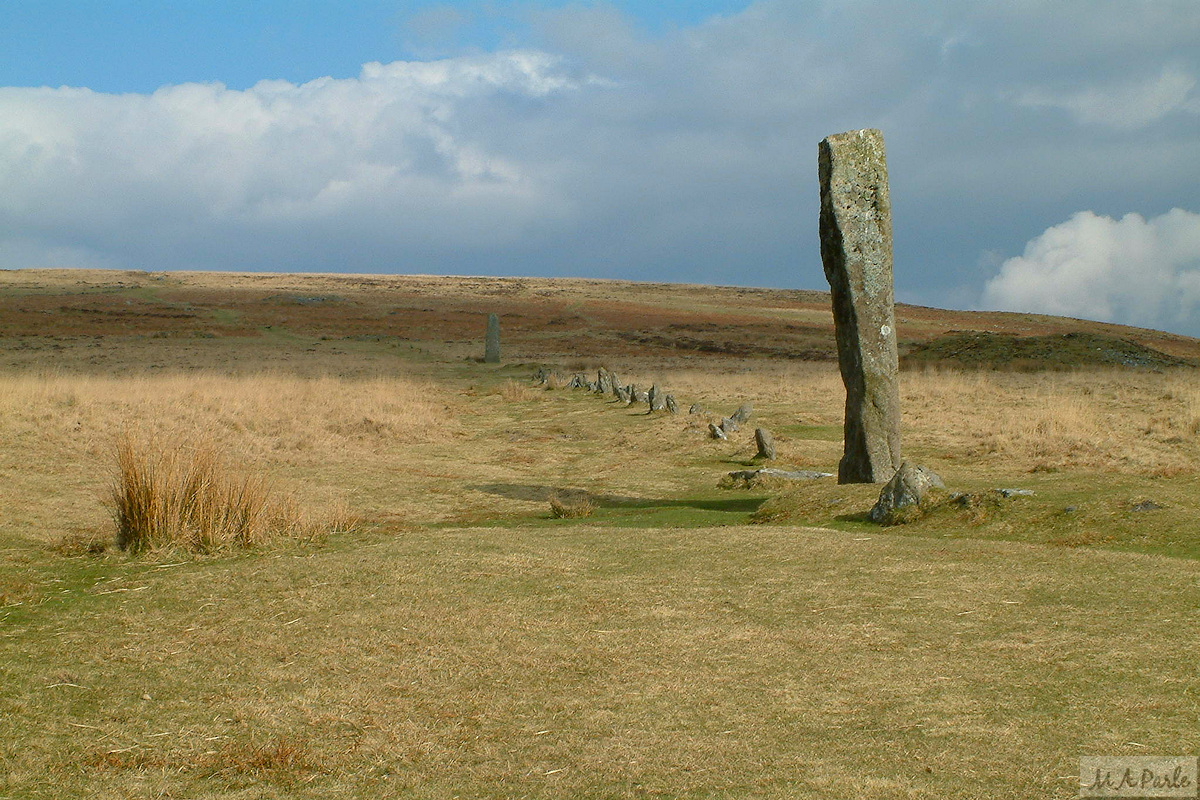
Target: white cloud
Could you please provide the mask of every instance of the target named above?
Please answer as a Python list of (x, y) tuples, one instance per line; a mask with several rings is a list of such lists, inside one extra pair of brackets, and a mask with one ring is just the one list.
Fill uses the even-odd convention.
[(1195, 114), (1199, 99), (1192, 94), (1197, 82), (1189, 72), (1175, 65), (1167, 65), (1157, 76), (1141, 80), (1121, 80), (1101, 86), (1090, 87), (1073, 91), (1050, 91), (1043, 89), (1030, 89), (1016, 97), (1019, 104), (1030, 107), (1053, 107), (1065, 109), (1081, 124), (1105, 126), (1118, 129), (1132, 130), (1146, 127), (1177, 111)]
[(1128, 214), (1118, 220), (1084, 210), (1027, 243), (1023, 256), (1007, 259), (986, 285), (981, 306), (988, 309), (1043, 313), (1200, 333), (1200, 214), (1177, 208), (1148, 220), (1137, 214)]

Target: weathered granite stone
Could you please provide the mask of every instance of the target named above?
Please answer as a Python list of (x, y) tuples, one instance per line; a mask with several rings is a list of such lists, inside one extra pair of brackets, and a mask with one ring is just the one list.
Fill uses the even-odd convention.
[(755, 456), (756, 459), (773, 460), (776, 458), (776, 453), (773, 438), (768, 430), (760, 427), (755, 429), (755, 439), (758, 450)]
[(613, 396), (619, 400), (621, 399), (621, 391), (623, 388), (616, 373), (609, 372), (611, 386), (610, 390)]
[(912, 521), (921, 515), (923, 507), (926, 503), (929, 490), (934, 489), (945, 490), (945, 484), (937, 474), (924, 467), (904, 462), (881, 491), (878, 501), (869, 513), (869, 518), (875, 522), (890, 525)]
[(631, 395), (626, 387), (617, 386), (613, 388), (618, 401), (624, 405), (628, 406), (632, 401)]
[(733, 418), (723, 418), (719, 426), (726, 434), (741, 430), (739, 425)]
[(639, 389), (634, 385), (631, 389), (632, 402), (647, 403), (649, 402), (649, 395), (648, 391)]
[(602, 367), (598, 370), (597, 383), (597, 393), (606, 394), (610, 393), (613, 387), (612, 376), (608, 370)]
[(819, 230), (824, 271), (831, 288), (839, 364), (847, 395), (844, 426), (844, 454), (838, 468), (839, 483), (876, 483), (888, 480), (900, 464), (900, 421), (897, 370), (898, 363), (894, 313), (890, 200), (883, 138), (880, 130), (868, 129), (829, 136), (819, 144), (820, 210)]
[(664, 401), (666, 409), (670, 414), (675, 415), (679, 414), (679, 408), (676, 400), (672, 394), (667, 394)]
[(739, 424), (744, 424), (749, 421), (753, 414), (753, 409), (751, 403), (747, 403), (741, 405), (731, 416), (730, 418)]
[(648, 392), (648, 401), (650, 408), (650, 413), (666, 410), (666, 402), (665, 395), (655, 383)]
[(707, 412), (698, 404), (692, 404), (689, 409), (689, 415), (703, 414)]
[(485, 350), (484, 363), (499, 363), (501, 359), (500, 354), (500, 325), (498, 315), (492, 313), (488, 315), (485, 342)]
[(586, 379), (580, 374), (576, 373), (567, 385), (567, 388), (574, 389), (583, 388), (586, 384)]
[(721, 427), (713, 423), (709, 423), (709, 432), (710, 438), (718, 440), (727, 440), (728, 438), (726, 431)]

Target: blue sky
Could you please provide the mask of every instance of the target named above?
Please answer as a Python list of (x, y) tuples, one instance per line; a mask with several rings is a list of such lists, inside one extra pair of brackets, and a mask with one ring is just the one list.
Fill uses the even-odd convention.
[(1200, 5), (1193, 0), (1027, 0), (1017, 3), (838, 0), (568, 3), (560, 2), (85, 2), (8, 0), (0, 15), (0, 267), (91, 266), (118, 268), (517, 274), (824, 288), (817, 238), (816, 144), (827, 134), (860, 127), (881, 127), (887, 140), (895, 229), (897, 294), (905, 301), (952, 307), (1045, 311), (1200, 334)]

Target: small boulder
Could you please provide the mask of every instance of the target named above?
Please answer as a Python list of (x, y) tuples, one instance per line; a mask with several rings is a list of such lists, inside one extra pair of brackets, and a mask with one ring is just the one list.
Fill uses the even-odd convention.
[(902, 524), (918, 520), (929, 503), (930, 490), (945, 490), (945, 484), (933, 471), (906, 461), (902, 463), (892, 478), (882, 489), (878, 501), (868, 514), (871, 521), (886, 525)]
[(711, 439), (718, 440), (727, 440), (728, 436), (726, 432), (723, 428), (712, 423), (709, 423), (709, 434)]
[(740, 427), (737, 421), (731, 418), (723, 418), (720, 424), (721, 429), (727, 434), (739, 431)]
[(665, 407), (668, 412), (673, 415), (679, 415), (679, 410), (678, 405), (673, 395), (667, 394), (665, 397)]
[(620, 386), (614, 387), (614, 392), (618, 401), (623, 405), (628, 406), (632, 402), (632, 398), (628, 389)]
[(692, 404), (689, 409), (689, 415), (706, 414), (705, 409), (698, 404)]
[(776, 458), (776, 452), (772, 436), (768, 430), (764, 428), (755, 428), (755, 440), (758, 449), (754, 459), (773, 460)]

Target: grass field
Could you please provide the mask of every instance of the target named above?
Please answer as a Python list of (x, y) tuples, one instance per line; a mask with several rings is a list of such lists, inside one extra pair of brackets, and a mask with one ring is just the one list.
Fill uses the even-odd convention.
[[(836, 472), (843, 394), (834, 361), (827, 298), (814, 293), (569, 281), (307, 276), (242, 276), (0, 271), (0, 797), (616, 797), (1013, 798), (1078, 796), (1078, 758), (1088, 755), (1200, 754), (1200, 679), (1194, 664), (1200, 596), (1200, 378), (1193, 367), (1040, 369), (1028, 360), (996, 370), (956, 367), (946, 348), (902, 373), (905, 453), (982, 502), (944, 508), (915, 524), (883, 529), (864, 520), (879, 487), (773, 483), (731, 488), (721, 478), (752, 463), (754, 425), (774, 431), (781, 466)], [(208, 556), (166, 547), (137, 557), (117, 550), (110, 505), (119, 442), (129, 440), (168, 449), (211, 448), (233, 474), (259, 477), (319, 534)], [(1189, 362), (1200, 356), (1196, 340), (1068, 320), (899, 308), (901, 342), (913, 354), (966, 329), (1052, 341), (1122, 340)], [(528, 381), (537, 365), (592, 371), (603, 363), (642, 387), (654, 382), (719, 416), (749, 401), (757, 416), (728, 443), (706, 438), (708, 415), (653, 416), (578, 390), (537, 388)], [(504, 365), (479, 364), (486, 312), (501, 312)], [(588, 508), (586, 517), (555, 516), (551, 502)], [(998, 500), (994, 488), (1031, 488), (1035, 495)]]

